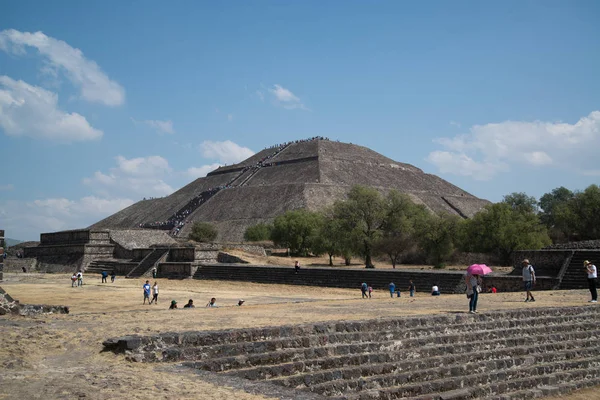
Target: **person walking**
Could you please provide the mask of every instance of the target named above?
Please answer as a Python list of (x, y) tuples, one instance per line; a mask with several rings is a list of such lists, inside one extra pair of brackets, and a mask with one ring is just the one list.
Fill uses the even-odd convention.
[(590, 262), (587, 259), (584, 263), (585, 269), (586, 267), (589, 288), (591, 295), (591, 299), (589, 302), (593, 303), (597, 303), (597, 269), (595, 265)]
[(361, 288), (362, 298), (368, 298), (367, 290), (368, 292), (368, 287), (367, 283), (363, 282), (361, 285)]
[(412, 280), (410, 280), (408, 290), (409, 288), (410, 297), (414, 297), (414, 294), (416, 290), (416, 288)]
[(77, 274), (77, 285), (78, 287), (83, 285), (83, 275), (81, 271), (78, 271)]
[(294, 266), (296, 275), (297, 274), (298, 274), (300, 270), (300, 265), (299, 261), (295, 261), (295, 265)]
[(390, 297), (393, 298), (394, 296), (395, 289), (396, 287), (394, 283), (395, 282), (391, 282), (389, 285)]
[(524, 288), (527, 296), (525, 302), (535, 302), (535, 299), (531, 291), (536, 282), (536, 279), (534, 267), (530, 264), (528, 259), (524, 259), (522, 262), (522, 275), (524, 284)]
[(477, 307), (478, 297), (480, 290), (480, 286), (482, 282), (481, 277), (475, 274), (467, 274), (466, 277), (467, 293), (467, 297), (470, 299), (469, 304), (469, 313), (477, 313)]
[(113, 270), (111, 273), (110, 278), (111, 276), (111, 283), (114, 283), (116, 276), (116, 272)]
[(148, 280), (147, 279), (145, 283), (143, 286), (143, 295), (144, 297), (143, 304), (146, 304), (146, 300), (148, 300), (148, 304), (150, 304), (150, 295), (151, 287)]
[(72, 277), (71, 275), (72, 287), (77, 287), (77, 279), (78, 281), (77, 274), (75, 273), (73, 273)]
[(157, 269), (158, 268), (154, 267), (152, 269), (152, 275), (153, 279), (156, 279), (157, 275)]
[(108, 275), (107, 271), (103, 270), (101, 273), (101, 277), (102, 277), (101, 283), (107, 283), (107, 279)]
[(149, 304), (152, 304), (153, 302), (156, 304), (158, 303), (158, 299), (159, 289), (157, 282), (156, 281), (152, 287), (152, 292), (153, 296), (152, 299)]

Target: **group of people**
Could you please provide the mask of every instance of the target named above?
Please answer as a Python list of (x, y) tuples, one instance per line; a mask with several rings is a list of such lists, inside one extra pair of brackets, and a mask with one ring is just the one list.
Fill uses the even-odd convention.
[[(373, 288), (364, 281), (361, 285), (362, 298), (372, 298)], [(391, 299), (395, 293), (397, 297), (401, 297), (400, 289), (396, 286), (394, 282), (390, 282), (388, 286)], [(410, 280), (409, 285), (407, 289), (409, 292), (410, 297), (414, 297), (416, 291), (416, 287), (412, 280)]]
[(72, 286), (73, 287), (81, 287), (83, 284), (83, 275), (82, 271), (78, 271), (71, 276)]
[[(215, 297), (212, 297), (206, 305), (205, 307), (210, 308), (217, 308), (216, 299)], [(195, 308), (194, 304), (193, 299), (189, 299), (187, 304), (184, 305), (183, 308)], [(178, 304), (176, 300), (172, 300), (169, 309), (178, 309)], [(242, 306), (245, 302), (245, 300), (241, 299), (239, 299), (237, 305), (238, 306)]]
[[(101, 273), (101, 282), (103, 283), (107, 283), (107, 279), (109, 275), (107, 271), (103, 270)], [(111, 282), (112, 283), (114, 283), (116, 276), (116, 274), (114, 270), (112, 270), (110, 274)]]

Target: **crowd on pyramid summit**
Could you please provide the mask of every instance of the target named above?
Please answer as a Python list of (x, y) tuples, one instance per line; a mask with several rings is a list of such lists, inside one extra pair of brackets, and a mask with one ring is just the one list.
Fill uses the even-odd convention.
[[(263, 167), (273, 166), (273, 163), (268, 161), (276, 156), (287, 147), (293, 144), (303, 143), (318, 140), (330, 140), (321, 136), (316, 136), (311, 138), (286, 142), (266, 148), (267, 149), (274, 149), (273, 153), (262, 158), (253, 165), (248, 165), (243, 168), (238, 175), (231, 179), (226, 185), (210, 188), (196, 196), (191, 200), (182, 208), (165, 221), (159, 221), (139, 224), (140, 228), (168, 230), (170, 235), (177, 236), (185, 224), (189, 222), (185, 220), (201, 205), (220, 190), (226, 189), (242, 185), (246, 182)], [(253, 170), (251, 174), (239, 184), (234, 186), (233, 183), (249, 170)]]

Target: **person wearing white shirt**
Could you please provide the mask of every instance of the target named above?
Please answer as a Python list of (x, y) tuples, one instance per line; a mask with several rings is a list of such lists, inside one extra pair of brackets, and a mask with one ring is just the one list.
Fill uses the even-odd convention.
[(440, 292), (438, 287), (439, 286), (435, 285), (432, 288), (432, 296), (440, 296)]
[(597, 270), (596, 266), (589, 261), (585, 260), (584, 263), (584, 267), (586, 268), (589, 288), (592, 298), (589, 302), (593, 303), (597, 303), (597, 289), (596, 285), (597, 279)]

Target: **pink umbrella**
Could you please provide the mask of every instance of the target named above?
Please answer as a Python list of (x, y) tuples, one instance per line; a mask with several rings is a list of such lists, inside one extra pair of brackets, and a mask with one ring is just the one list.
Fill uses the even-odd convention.
[(467, 273), (471, 275), (485, 275), (490, 273), (493, 272), (489, 267), (484, 264), (474, 264), (467, 268)]

